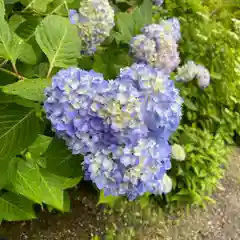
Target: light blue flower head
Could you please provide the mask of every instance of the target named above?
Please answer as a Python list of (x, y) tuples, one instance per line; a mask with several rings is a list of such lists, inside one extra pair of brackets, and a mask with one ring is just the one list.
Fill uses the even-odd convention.
[(145, 26), (142, 30), (142, 34), (133, 37), (130, 43), (130, 53), (134, 58), (136, 62), (142, 62), (146, 63), (163, 71), (168, 74), (171, 72), (179, 65), (180, 61), (177, 42), (180, 38), (180, 25), (177, 19), (173, 18), (165, 21), (162, 21), (161, 24), (153, 24)]
[(146, 64), (140, 63), (142, 64), (134, 64), (130, 67), (123, 68), (117, 80), (121, 82), (122, 81), (131, 80), (135, 85), (138, 90), (141, 94), (141, 107), (140, 118), (143, 119), (144, 123), (147, 127), (148, 131), (148, 136), (155, 137), (160, 137), (166, 139), (176, 130), (180, 122), (182, 114), (181, 112), (182, 106), (183, 101), (179, 94), (179, 90), (174, 86), (174, 82), (162, 71), (152, 67)]
[(154, 194), (159, 194), (163, 193), (164, 187), (162, 180), (165, 174), (166, 170), (170, 169), (171, 165), (170, 160), (170, 155), (171, 149), (167, 141), (163, 140), (157, 142), (152, 139), (141, 139), (134, 145), (127, 145), (123, 146), (113, 145), (108, 150), (100, 150), (99, 152), (85, 156), (84, 161), (85, 179), (93, 181), (99, 189), (104, 190), (105, 195), (122, 196), (127, 196), (131, 201), (137, 197), (142, 195), (146, 192), (150, 192)]
[(114, 11), (107, 0), (81, 0), (79, 11), (70, 9), (69, 16), (71, 23), (77, 25), (79, 30), (79, 35), (82, 39), (84, 44), (83, 53), (89, 54), (89, 55), (93, 54), (96, 50), (97, 46), (99, 46), (110, 34), (111, 29), (115, 26), (114, 19)]
[(74, 154), (84, 154), (90, 152), (94, 152), (105, 146), (116, 142), (116, 139), (109, 132), (109, 126), (106, 125), (100, 117), (96, 115), (94, 111), (91, 111), (91, 106), (95, 98), (101, 98), (107, 90), (108, 86), (108, 82), (104, 80), (102, 74), (97, 73), (92, 70), (88, 72), (77, 68), (69, 68), (64, 70), (60, 70), (52, 79), (52, 86), (46, 89), (45, 93), (46, 97), (44, 104), (44, 106), (47, 117), (51, 122), (53, 129), (59, 137), (65, 139), (68, 146)]

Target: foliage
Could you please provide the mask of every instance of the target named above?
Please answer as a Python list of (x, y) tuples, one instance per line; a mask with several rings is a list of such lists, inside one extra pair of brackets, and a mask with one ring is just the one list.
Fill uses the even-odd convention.
[[(186, 63), (188, 60), (192, 60), (207, 67), (211, 75), (211, 83), (205, 91), (201, 91), (193, 82), (180, 84), (181, 94), (185, 100), (185, 112), (183, 122), (209, 131), (214, 135), (218, 133), (223, 137), (226, 142), (233, 143), (233, 137), (235, 133), (239, 134), (240, 120), (240, 116), (238, 111), (240, 94), (239, 89), (239, 76), (236, 70), (236, 60), (239, 53), (240, 43), (238, 36), (233, 31), (233, 25), (230, 21), (234, 14), (231, 13), (231, 9), (225, 9), (229, 14), (223, 18), (219, 17), (219, 9), (226, 5), (220, 1), (205, 1), (202, 3), (198, 0), (191, 1), (189, 0), (178, 0), (172, 1), (166, 0), (164, 4), (164, 9), (154, 16), (156, 22), (160, 18), (174, 16), (180, 18), (182, 38), (179, 49), (180, 50), (182, 63)], [(218, 11), (212, 13), (215, 7)]]
[[(240, 134), (240, 117), (239, 113), (240, 105), (239, 74), (236, 63), (239, 59), (240, 41), (233, 28), (232, 17), (239, 18), (239, 5), (232, 0), (226, 5), (225, 1), (175, 0), (165, 0), (161, 8), (152, 7), (151, 1), (126, 0), (112, 0), (111, 4), (115, 10), (115, 27), (109, 36), (91, 57), (81, 55), (81, 40), (78, 35), (77, 27), (70, 24), (68, 17), (68, 9), (78, 9), (80, 0), (44, 0), (40, 1), (18, 0), (0, 0), (0, 155), (0, 220), (15, 221), (35, 218), (34, 204), (38, 204), (49, 209), (54, 208), (60, 211), (69, 211), (70, 205), (66, 189), (76, 186), (82, 180), (82, 156), (73, 156), (62, 141), (55, 137), (43, 110), (44, 90), (51, 82), (51, 77), (62, 68), (74, 66), (87, 70), (92, 69), (103, 74), (105, 79), (114, 79), (119, 73), (121, 68), (132, 65), (133, 60), (129, 55), (129, 41), (138, 34), (144, 25), (174, 16), (180, 20), (182, 38), (179, 49), (182, 63), (192, 60), (205, 66), (211, 73), (211, 82), (208, 88), (201, 90), (194, 81), (187, 83), (176, 83), (184, 100), (184, 113), (181, 126), (171, 140), (172, 144), (176, 143), (184, 147), (186, 154), (185, 161), (178, 161), (172, 160), (172, 168), (169, 173), (174, 184), (172, 193), (157, 197), (159, 202), (173, 206), (186, 202), (200, 204), (205, 200), (209, 200), (208, 196), (216, 186), (218, 180), (223, 177), (223, 169), (219, 166), (226, 162), (227, 149), (224, 142), (233, 143), (234, 134)], [(115, 201), (120, 198), (108, 197), (107, 199), (101, 191), (99, 203), (110, 203), (113, 207)], [(150, 194), (146, 194), (138, 200), (143, 208), (148, 205)]]
[(218, 181), (224, 177), (224, 169), (227, 165), (230, 149), (226, 147), (224, 142), (220, 135), (218, 134), (214, 136), (207, 131), (184, 125), (178, 128), (178, 130), (172, 137), (172, 142), (176, 142), (182, 145), (186, 153), (185, 161), (180, 161), (172, 160), (172, 167), (168, 175), (172, 178), (173, 184), (173, 188), (172, 192), (168, 194), (164, 200), (168, 203), (168, 207), (179, 206), (184, 203), (192, 203), (204, 206), (204, 201), (214, 201), (209, 197), (218, 184)]

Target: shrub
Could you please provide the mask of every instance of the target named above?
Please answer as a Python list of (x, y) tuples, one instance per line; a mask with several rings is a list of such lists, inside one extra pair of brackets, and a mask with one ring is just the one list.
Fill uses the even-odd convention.
[[(149, 200), (150, 193), (158, 194), (169, 191), (173, 183), (173, 191), (168, 195), (158, 196), (157, 199), (170, 205), (187, 201), (200, 204), (216, 185), (218, 179), (222, 177), (223, 171), (220, 165), (225, 162), (226, 151), (224, 140), (232, 144), (234, 132), (238, 132), (240, 121), (238, 112), (239, 104), (238, 74), (235, 70), (239, 43), (236, 35), (227, 28), (232, 27), (230, 21), (222, 22), (218, 14), (212, 21), (208, 20), (214, 4), (204, 5), (199, 1), (166, 0), (161, 7), (154, 7), (154, 17), (152, 13), (152, 5), (150, 1), (112, 1), (110, 6), (105, 0), (105, 8), (95, 2), (95, 5), (80, 5), (80, 1), (67, 0), (45, 1), (0, 1), (0, 87), (0, 220), (15, 221), (35, 218), (34, 204), (38, 204), (49, 209), (54, 208), (62, 212), (69, 211), (70, 205), (66, 189), (76, 186), (83, 178), (82, 165), (84, 161), (85, 177), (89, 177), (101, 191), (99, 203), (113, 203), (118, 197), (105, 195), (126, 195), (131, 199), (143, 194), (139, 200), (142, 205), (146, 205)], [(169, 81), (169, 72), (175, 70), (181, 58), (183, 64), (189, 60), (205, 66), (209, 70), (211, 77), (210, 85), (205, 89), (201, 89), (194, 80), (187, 83)], [(163, 37), (161, 44), (167, 48), (149, 52), (157, 57), (157, 61), (139, 51), (142, 45), (135, 41), (142, 34), (154, 45), (159, 46), (154, 29)], [(76, 124), (79, 128), (73, 128), (69, 121), (85, 112), (88, 101), (79, 99), (83, 96), (96, 103), (81, 126), (81, 117)], [(165, 174), (170, 165), (170, 150), (169, 143), (181, 145), (185, 150), (185, 159), (183, 151), (178, 149), (181, 156), (172, 155), (181, 161), (172, 160), (173, 167), (169, 172), (171, 179)], [(147, 156), (153, 166), (136, 164), (133, 172), (128, 169), (135, 157), (139, 158)], [(169, 137), (179, 124), (182, 102), (175, 85), (180, 89), (180, 94), (184, 99), (183, 113), (181, 126), (168, 142)], [(119, 175), (126, 172), (125, 179), (134, 191), (123, 186), (119, 187)], [(139, 102), (133, 100), (137, 97), (148, 98), (147, 104), (143, 103), (144, 115), (138, 108)], [(181, 28), (180, 53), (179, 59), (176, 43), (179, 39), (177, 17), (180, 21)], [(147, 181), (155, 166), (154, 182)], [(119, 148), (106, 149), (114, 140)], [(163, 27), (153, 25), (142, 27), (160, 20)], [(72, 155), (91, 151), (91, 156)], [(103, 20), (106, 15), (109, 10), (108, 25)], [(176, 78), (176, 71), (171, 73), (171, 79)], [(207, 163), (213, 168), (206, 173)], [(148, 142), (148, 152), (142, 147)], [(110, 159), (116, 160), (112, 169)], [(168, 54), (163, 65), (161, 58)], [(139, 173), (143, 181), (138, 185)], [(90, 13), (89, 18), (84, 15), (86, 10)], [(115, 23), (113, 23), (113, 8), (115, 12)], [(115, 104), (115, 99), (119, 100), (122, 104)], [(117, 79), (116, 81), (107, 81), (103, 79)], [(95, 6), (100, 11), (91, 11)], [(79, 79), (83, 79), (79, 90)], [(173, 66), (168, 62), (175, 59)], [(117, 112), (124, 108), (124, 114)], [(157, 158), (160, 152), (163, 159)], [(137, 155), (129, 158), (130, 153)], [(82, 109), (75, 111), (74, 107)], [(168, 28), (169, 21), (172, 28)], [(96, 121), (90, 126), (92, 120)]]
[[(181, 25), (181, 31), (182, 37), (179, 44), (179, 48), (181, 55), (182, 65), (190, 60), (203, 65), (210, 71), (211, 79), (211, 83), (208, 88), (203, 91), (193, 82), (178, 84), (181, 90), (181, 94), (184, 99), (185, 110), (183, 123), (195, 126), (208, 131), (214, 135), (219, 133), (227, 143), (233, 143), (233, 138), (235, 133), (239, 134), (239, 125), (240, 121), (238, 109), (239, 109), (239, 100), (240, 95), (239, 88), (239, 75), (237, 71), (236, 60), (238, 59), (239, 45), (239, 38), (233, 30), (233, 26), (231, 9), (225, 8), (225, 18), (220, 18), (221, 12), (218, 11), (226, 5), (217, 4), (213, 1), (206, 1), (203, 3), (198, 0), (191, 1), (175, 0), (176, 1), (165, 0), (163, 9), (155, 17), (155, 21), (159, 21), (159, 19), (171, 17), (173, 16), (179, 18)], [(212, 13), (215, 8), (218, 10), (215, 14)]]

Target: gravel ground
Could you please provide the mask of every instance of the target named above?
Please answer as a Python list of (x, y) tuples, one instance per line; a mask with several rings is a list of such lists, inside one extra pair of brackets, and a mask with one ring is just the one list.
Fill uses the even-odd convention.
[(213, 197), (216, 200), (216, 204), (208, 206), (206, 210), (200, 209), (196, 209), (192, 210), (190, 215), (186, 215), (182, 214), (182, 217), (176, 220), (165, 219), (161, 210), (155, 207), (149, 208), (143, 211), (136, 205), (127, 206), (120, 215), (106, 215), (101, 207), (96, 208), (97, 199), (96, 194), (90, 185), (84, 184), (78, 189), (71, 191), (72, 201), (72, 212), (64, 214), (41, 213), (38, 219), (26, 222), (10, 223), (4, 223), (0, 228), (0, 236), (8, 237), (8, 239), (17, 240), (31, 239), (32, 240), (86, 240), (91, 239), (91, 236), (104, 234), (105, 230), (110, 227), (110, 235), (109, 239), (118, 240), (159, 240), (163, 239), (168, 240), (240, 240), (240, 234), (240, 149), (236, 149), (232, 157), (229, 168), (224, 179)]

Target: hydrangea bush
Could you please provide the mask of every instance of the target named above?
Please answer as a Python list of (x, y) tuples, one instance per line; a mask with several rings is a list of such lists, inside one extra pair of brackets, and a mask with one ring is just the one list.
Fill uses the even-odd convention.
[[(66, 189), (74, 187), (83, 179), (91, 181), (100, 192), (100, 203), (116, 197), (126, 197), (131, 200), (148, 198), (154, 195), (156, 200), (169, 205), (183, 201), (182, 195), (190, 201), (201, 203), (205, 196), (205, 192), (214, 187), (223, 170), (220, 166), (225, 155), (224, 140), (229, 139), (239, 125), (238, 108), (237, 71), (231, 72), (237, 65), (234, 56), (238, 49), (236, 33), (230, 32), (231, 37), (235, 36), (235, 42), (226, 40), (220, 35), (228, 36), (227, 24), (222, 24), (215, 18), (213, 23), (206, 22), (203, 24), (195, 21), (205, 16), (205, 7), (197, 0), (188, 4), (181, 0), (171, 1), (109, 1), (105, 0), (57, 1), (0, 1), (0, 144), (0, 220), (15, 221), (35, 218), (34, 205), (39, 204), (48, 209), (53, 208), (63, 212), (69, 211), (69, 198)], [(216, 43), (213, 48), (207, 43), (201, 47), (205, 39), (202, 33), (207, 27), (213, 30), (210, 43)], [(186, 21), (183, 12), (191, 7), (190, 22)], [(194, 141), (187, 143), (184, 139), (184, 134), (190, 134)], [(201, 170), (206, 166), (211, 167), (212, 172), (208, 174)], [(218, 66), (220, 60), (223, 61), (223, 69)], [(230, 131), (225, 130), (231, 121)], [(217, 58), (209, 57), (209, 51)], [(206, 144), (210, 151), (205, 151)], [(225, 81), (231, 90), (226, 88)], [(209, 163), (204, 165), (206, 158)], [(205, 185), (208, 180), (211, 184)]]

